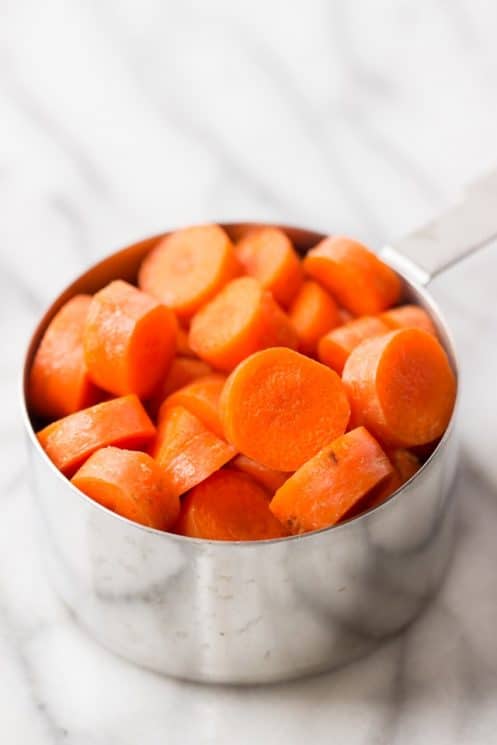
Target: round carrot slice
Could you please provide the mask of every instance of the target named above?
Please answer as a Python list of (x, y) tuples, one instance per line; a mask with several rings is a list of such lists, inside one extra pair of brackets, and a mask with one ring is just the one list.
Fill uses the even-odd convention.
[(332, 330), (320, 339), (318, 346), (318, 356), (321, 362), (329, 366), (341, 374), (346, 361), (353, 349), (366, 339), (386, 333), (391, 329), (379, 317), (371, 316), (362, 316)]
[(123, 280), (117, 280), (112, 282), (94, 296), (90, 306), (84, 332), (84, 346), (86, 363), (91, 377), (101, 388), (117, 395), (135, 393), (141, 397), (147, 397), (165, 374), (175, 354), (177, 329), (176, 319), (171, 310)]
[(227, 469), (215, 473), (203, 482), (190, 491), (183, 502), (179, 519), (176, 528), (176, 532), (192, 537), (213, 540), (248, 541), (280, 538), (287, 535), (282, 526), (269, 509), (267, 498), (263, 489), (245, 474)]
[(280, 521), (291, 533), (295, 534), (324, 528), (335, 524), (348, 515), (351, 509), (363, 499), (373, 487), (392, 473), (391, 463), (378, 443), (364, 427), (359, 427), (338, 438), (332, 443), (323, 449), (296, 471), (276, 493), (270, 504), (270, 509)]
[(342, 236), (333, 236), (325, 239), (309, 252), (303, 262), (306, 273), (316, 279), (330, 291), (342, 306), (356, 315), (362, 315), (379, 313), (398, 302), (402, 289), (402, 282), (396, 272), (360, 243)]
[(264, 290), (258, 281), (251, 277), (242, 277), (231, 281), (216, 297), (196, 314), (192, 320), (189, 338), (190, 345), (195, 352), (214, 367), (228, 372), (249, 355), (259, 350), (275, 346), (286, 346), (294, 348), (298, 345), (296, 332), (288, 318), (275, 301), (270, 292)]
[(248, 274), (256, 278), (264, 288), (271, 291), (276, 301), (285, 307), (289, 305), (302, 283), (303, 273), (300, 260), (290, 240), (284, 232), (278, 228), (266, 227), (248, 231), (235, 247), (236, 255)]
[(91, 301), (91, 295), (77, 295), (64, 304), (49, 324), (36, 352), (30, 372), (28, 391), (29, 406), (35, 415), (49, 419), (60, 418), (97, 403), (103, 397), (103, 392), (90, 380), (84, 356), (83, 345), (83, 332)]
[(389, 446), (409, 447), (430, 442), (443, 434), (450, 420), (456, 396), (456, 380), (445, 351), (437, 339), (427, 332), (417, 329), (403, 329), (363, 342), (349, 356), (343, 372), (343, 380), (351, 402), (355, 422), (363, 424), (374, 434)]
[(323, 447), (345, 431), (350, 415), (350, 406), (341, 380), (335, 372), (315, 361), (289, 349), (280, 347), (265, 350), (252, 355), (239, 365), (228, 378), (221, 397), (221, 418), (227, 439), (242, 453), (270, 468), (283, 471), (294, 471)]
[(142, 262), (138, 279), (140, 288), (153, 296), (174, 310), (179, 317), (188, 319), (206, 302), (210, 299), (231, 279), (241, 273), (241, 268), (234, 253), (233, 245), (225, 231), (217, 225), (201, 225), (180, 230), (164, 237)]
[(240, 454), (229, 464), (229, 467), (245, 473), (249, 476), (266, 490), (268, 494), (272, 497), (276, 490), (280, 488), (291, 475), (289, 472), (285, 472), (269, 468), (258, 462), (244, 455)]
[(178, 497), (171, 494), (166, 487), (161, 469), (153, 459), (145, 453), (121, 449), (114, 447), (106, 447), (95, 452), (77, 472), (72, 479), (72, 483), (90, 498), (118, 514), (143, 525), (162, 530), (168, 530), (176, 522), (179, 512), (180, 506)]
[(428, 313), (422, 308), (416, 305), (410, 304), (391, 309), (382, 313), (379, 317), (390, 329), (411, 328), (418, 328), (437, 336), (436, 328)]
[(194, 358), (178, 356), (173, 361), (166, 375), (155, 389), (147, 402), (147, 407), (154, 417), (165, 399), (176, 390), (180, 389), (189, 383), (195, 380), (208, 375), (212, 373), (212, 369), (206, 362)]
[(299, 351), (305, 354), (314, 355), (318, 341), (322, 336), (335, 327), (339, 325), (341, 321), (337, 304), (328, 292), (321, 287), (318, 283), (308, 279), (302, 285), (291, 305), (289, 311), (289, 317), (296, 330), (299, 341)]
[(182, 406), (192, 413), (213, 432), (220, 437), (224, 439), (224, 432), (219, 415), (219, 404), (220, 398), (226, 379), (223, 375), (213, 374), (198, 379), (178, 390), (167, 398), (167, 406)]

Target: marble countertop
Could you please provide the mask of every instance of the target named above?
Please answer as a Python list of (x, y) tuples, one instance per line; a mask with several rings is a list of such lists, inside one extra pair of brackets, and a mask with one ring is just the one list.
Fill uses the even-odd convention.
[(497, 457), (497, 305), (495, 301), (497, 249), (490, 247), (435, 280), (432, 289), (454, 329), (463, 372), (460, 469), (455, 491), (460, 503), (456, 550), (445, 586), (425, 614), (403, 635), (339, 672), (287, 685), (244, 689), (199, 686), (170, 680), (138, 669), (104, 651), (81, 631), (52, 592), (41, 569), (31, 526), (31, 507), (17, 397), (18, 375), (24, 348), (37, 317), (57, 292), (88, 264), (125, 243), (173, 225), (208, 219), (271, 219), (349, 233), (378, 248), (439, 212), (466, 182), (497, 163), (497, 48), (495, 44), (497, 5), (483, 2), (345, 2), (211, 1), (115, 0), (78, 2), (20, 0), (2, 3), (0, 34), (0, 332), (2, 342), (0, 446), (0, 739), (10, 745), (107, 745), (156, 744), (345, 742), (349, 745), (489, 743), (497, 742)]

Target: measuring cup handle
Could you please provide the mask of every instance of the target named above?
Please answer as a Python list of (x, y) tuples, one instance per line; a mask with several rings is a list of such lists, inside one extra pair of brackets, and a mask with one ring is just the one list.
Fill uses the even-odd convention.
[(497, 169), (467, 187), (461, 200), (442, 215), (426, 225), (383, 249), (381, 255), (389, 263), (401, 271), (409, 279), (422, 285), (426, 285), (435, 277), (470, 254), (497, 238)]

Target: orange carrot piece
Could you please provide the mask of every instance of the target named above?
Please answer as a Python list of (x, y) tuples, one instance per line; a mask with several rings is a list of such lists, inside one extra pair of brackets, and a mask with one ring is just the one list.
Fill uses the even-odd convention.
[(101, 448), (112, 445), (133, 449), (139, 449), (146, 446), (152, 439), (155, 433), (155, 428), (135, 393), (127, 396), (106, 401), (72, 414), (49, 425), (36, 434), (39, 442), (58, 469), (68, 476), (72, 475), (92, 453)]
[(360, 427), (338, 438), (321, 450), (290, 477), (276, 493), (270, 504), (270, 509), (280, 521), (291, 533), (296, 534), (328, 527), (337, 523), (377, 484), (388, 477), (392, 472), (391, 463), (378, 443), (365, 428)]
[(287, 534), (283, 527), (270, 511), (264, 490), (245, 474), (227, 469), (215, 473), (190, 491), (183, 502), (179, 520), (176, 527), (176, 532), (187, 536), (212, 540), (248, 541), (280, 538)]
[(382, 503), (395, 492), (419, 470), (420, 466), (419, 459), (412, 453), (405, 449), (399, 448), (392, 451), (388, 451), (387, 454), (393, 467), (392, 474), (385, 480), (373, 489), (364, 502), (358, 505), (358, 509), (347, 514), (347, 517), (352, 517), (360, 513), (374, 508)]
[(218, 374), (213, 374), (198, 379), (181, 388), (168, 397), (167, 406), (182, 406), (193, 414), (206, 426), (220, 438), (224, 438), (224, 433), (219, 414), (219, 401), (226, 380), (225, 376)]
[(178, 317), (188, 319), (204, 304), (209, 300), (230, 280), (241, 273), (241, 268), (233, 250), (233, 244), (224, 230), (219, 225), (200, 225), (177, 231), (164, 237), (143, 261), (139, 273), (139, 287), (174, 310)]
[(154, 417), (156, 415), (160, 407), (167, 397), (191, 382), (212, 373), (212, 368), (204, 361), (188, 357), (177, 356), (173, 361), (166, 375), (156, 388), (146, 404)]
[(331, 236), (323, 240), (307, 254), (303, 262), (306, 273), (317, 280), (328, 289), (342, 306), (356, 315), (376, 314), (397, 303), (402, 292), (402, 282), (396, 272), (360, 243), (342, 236)]
[(240, 454), (230, 463), (230, 467), (245, 473), (249, 476), (267, 491), (267, 493), (271, 496), (282, 486), (292, 473), (272, 469), (244, 455)]
[(353, 320), (355, 316), (349, 311), (344, 308), (339, 308), (338, 311), (340, 323), (343, 325)]
[(83, 331), (91, 300), (90, 295), (76, 295), (64, 304), (51, 321), (45, 332), (36, 352), (30, 372), (28, 387), (28, 399), (30, 409), (35, 415), (49, 419), (62, 417), (97, 403), (103, 395), (99, 389), (89, 378), (83, 350)]
[(264, 290), (258, 281), (251, 277), (242, 277), (232, 281), (209, 303), (194, 316), (191, 323), (189, 339), (191, 348), (202, 358), (218, 369), (229, 372), (240, 362), (251, 354), (261, 349), (276, 346), (286, 346), (294, 348), (298, 345), (296, 332), (287, 316), (274, 300), (270, 292)]
[(178, 518), (180, 506), (178, 497), (170, 494), (165, 484), (161, 468), (148, 454), (114, 447), (105, 447), (93, 453), (72, 478), (72, 483), (93, 500), (120, 515), (143, 525), (161, 530), (169, 530)]
[(341, 374), (346, 361), (353, 349), (366, 339), (387, 333), (391, 330), (379, 317), (371, 316), (362, 316), (332, 330), (320, 339), (318, 345), (318, 356), (321, 362), (332, 368)]
[(289, 317), (296, 330), (299, 341), (299, 351), (310, 356), (315, 354), (318, 341), (323, 335), (340, 324), (339, 310), (333, 298), (317, 283), (311, 280), (307, 280), (302, 285), (291, 305), (289, 311)]
[(412, 305), (405, 305), (383, 312), (379, 317), (390, 329), (411, 328), (418, 328), (437, 336), (437, 332), (433, 322), (427, 312), (419, 306), (410, 304)]
[(175, 355), (177, 326), (175, 317), (171, 310), (123, 280), (116, 280), (107, 285), (94, 296), (90, 306), (84, 332), (85, 359), (91, 378), (103, 389), (117, 395), (133, 393), (146, 398), (165, 375)]
[(191, 349), (188, 342), (188, 330), (186, 330), (182, 327), (178, 325), (177, 342), (177, 356), (184, 357), (195, 358), (195, 353)]
[(236, 245), (235, 250), (238, 259), (248, 274), (256, 278), (264, 288), (271, 291), (276, 301), (285, 307), (289, 305), (302, 283), (303, 273), (300, 260), (290, 240), (282, 230), (272, 227), (266, 227), (249, 230)]
[(385, 335), (364, 341), (350, 355), (345, 365), (342, 378), (348, 393), (356, 421), (365, 425), (372, 433), (389, 446), (408, 447), (432, 441), (444, 432), (450, 420), (456, 396), (456, 380), (445, 351), (437, 339), (425, 331), (411, 328), (390, 332)]
[(152, 448), (151, 453), (163, 470), (166, 484), (173, 495), (179, 496), (198, 484), (233, 458), (236, 453), (235, 449), (213, 433), (195, 416), (182, 406), (167, 406), (167, 400), (160, 410), (157, 436)]
[(281, 347), (264, 350), (253, 355), (240, 364), (227, 379), (221, 398), (221, 418), (227, 438), (240, 452), (270, 468), (285, 471), (294, 471), (326, 444), (344, 432), (350, 415), (350, 406), (341, 380), (335, 372), (315, 361), (289, 349)]

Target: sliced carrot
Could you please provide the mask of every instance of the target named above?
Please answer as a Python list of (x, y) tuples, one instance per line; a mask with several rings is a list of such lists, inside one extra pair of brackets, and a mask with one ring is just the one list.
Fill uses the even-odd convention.
[(271, 291), (276, 301), (286, 308), (290, 303), (299, 289), (303, 278), (303, 273), (300, 260), (290, 240), (282, 230), (272, 227), (265, 227), (251, 230), (246, 233), (235, 247), (236, 255), (248, 274), (256, 278), (264, 288)]
[(230, 463), (230, 467), (245, 473), (265, 489), (270, 496), (285, 483), (291, 474), (290, 472), (285, 472), (269, 468), (258, 462), (244, 455), (240, 454)]
[(178, 496), (172, 496), (165, 485), (161, 468), (148, 454), (114, 447), (105, 447), (95, 452), (81, 467), (72, 478), (72, 483), (89, 497), (105, 507), (120, 515), (143, 525), (162, 530), (169, 530), (178, 518), (180, 506)]
[(270, 292), (264, 290), (258, 281), (251, 277), (241, 277), (230, 282), (215, 298), (196, 314), (192, 320), (189, 338), (190, 346), (200, 357), (208, 362), (214, 367), (229, 372), (241, 361), (254, 352), (266, 348), (276, 346), (286, 346), (294, 348), (298, 345), (296, 332), (287, 316), (274, 300)]
[(341, 380), (335, 372), (315, 361), (287, 348), (279, 347), (258, 352), (240, 363), (227, 379), (221, 398), (221, 418), (227, 438), (240, 452), (270, 468), (285, 471), (293, 471), (314, 455), (326, 444), (344, 432), (350, 415), (350, 406)]
[(320, 339), (318, 345), (318, 356), (321, 362), (332, 368), (341, 374), (346, 361), (353, 349), (366, 339), (387, 333), (390, 329), (379, 317), (371, 316), (362, 316), (332, 330)]
[(396, 272), (360, 243), (342, 236), (333, 236), (324, 239), (308, 253), (303, 262), (306, 273), (320, 282), (330, 291), (342, 306), (356, 315), (376, 314), (398, 303), (402, 289), (402, 283)]
[(178, 325), (177, 342), (177, 355), (181, 357), (181, 356), (194, 358), (195, 354), (191, 349), (188, 342), (188, 331), (182, 327)]
[(231, 241), (225, 231), (218, 225), (200, 225), (177, 231), (164, 237), (143, 261), (139, 273), (139, 287), (174, 310), (180, 318), (190, 318), (203, 304), (209, 300), (231, 279), (241, 273), (241, 268), (236, 258)]
[(176, 527), (176, 532), (192, 537), (213, 540), (222, 540), (245, 541), (281, 538), (286, 534), (283, 527), (270, 511), (264, 490), (245, 474), (228, 469), (215, 473), (193, 489), (186, 497), (182, 505), (180, 517)]
[(270, 504), (270, 509), (285, 527), (294, 534), (320, 529), (336, 524), (377, 484), (388, 477), (392, 472), (391, 463), (374, 437), (362, 426), (338, 438), (321, 450), (294, 473), (276, 493)]
[(83, 331), (91, 300), (90, 295), (76, 295), (63, 305), (51, 321), (45, 332), (36, 352), (29, 376), (28, 393), (29, 406), (35, 415), (49, 419), (62, 417), (98, 402), (104, 394), (89, 378), (83, 350)]
[(390, 329), (411, 328), (418, 328), (437, 336), (436, 328), (428, 313), (424, 309), (419, 306), (410, 304), (412, 305), (405, 305), (383, 312), (379, 317)]
[(198, 379), (181, 388), (167, 398), (167, 406), (182, 406), (196, 416), (206, 426), (219, 437), (224, 438), (224, 433), (219, 414), (219, 402), (226, 378), (219, 374), (213, 374)]
[(91, 379), (102, 388), (117, 395), (135, 393), (141, 397), (147, 397), (166, 373), (175, 355), (177, 326), (175, 317), (171, 310), (123, 280), (115, 280), (94, 295), (89, 310), (84, 333), (85, 357)]
[(166, 375), (153, 392), (146, 404), (154, 417), (165, 399), (175, 391), (195, 380), (208, 375), (212, 372), (212, 368), (204, 361), (192, 358), (178, 356), (173, 361)]
[(387, 453), (392, 464), (393, 468), (392, 474), (383, 482), (373, 489), (366, 501), (361, 507), (360, 512), (371, 509), (382, 503), (395, 492), (417, 472), (420, 467), (420, 463), (418, 459), (414, 454), (404, 448), (399, 448)]
[(456, 380), (445, 351), (437, 339), (425, 331), (410, 328), (396, 331), (363, 342), (351, 353), (344, 367), (343, 378), (353, 409), (355, 421), (363, 424), (375, 435), (389, 446), (409, 447), (432, 441), (444, 432), (450, 420), (456, 396)]
[(182, 406), (168, 406), (166, 402), (160, 409), (157, 436), (152, 448), (151, 453), (163, 470), (166, 483), (172, 494), (178, 496), (184, 493), (202, 481), (234, 457), (236, 450), (212, 432), (195, 416)]
[(311, 280), (307, 280), (302, 285), (289, 308), (289, 317), (296, 330), (299, 341), (299, 351), (310, 356), (315, 354), (318, 340), (326, 333), (340, 324), (339, 310), (334, 300), (327, 291), (322, 288), (319, 284)]
[(154, 437), (155, 429), (140, 401), (135, 394), (106, 401), (72, 414), (49, 425), (37, 434), (39, 442), (58, 469), (68, 476), (72, 475), (92, 453), (101, 448), (112, 445), (133, 449), (139, 449), (146, 446)]

